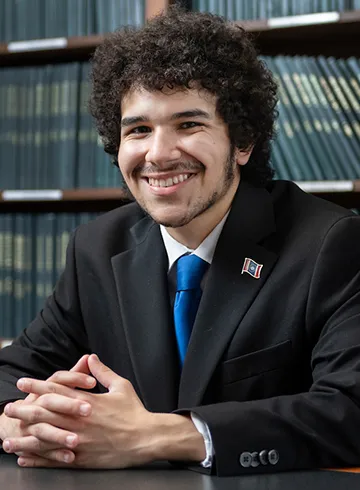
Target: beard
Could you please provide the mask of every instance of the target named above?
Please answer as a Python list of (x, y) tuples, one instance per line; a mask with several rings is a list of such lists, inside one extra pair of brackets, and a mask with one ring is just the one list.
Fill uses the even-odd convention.
[[(224, 166), (223, 174), (222, 178), (207, 198), (200, 197), (188, 207), (187, 211), (178, 216), (174, 216), (168, 219), (158, 219), (156, 216), (156, 212), (152, 212), (141, 199), (137, 201), (140, 206), (149, 217), (158, 224), (170, 228), (178, 228), (186, 225), (216, 204), (228, 191), (232, 185), (237, 175), (238, 168), (235, 158), (235, 147), (230, 147), (229, 154)], [(197, 164), (184, 162), (176, 168), (180, 170), (190, 170), (195, 169), (194, 165), (196, 165), (196, 170), (200, 168), (204, 171), (205, 166), (199, 162)]]

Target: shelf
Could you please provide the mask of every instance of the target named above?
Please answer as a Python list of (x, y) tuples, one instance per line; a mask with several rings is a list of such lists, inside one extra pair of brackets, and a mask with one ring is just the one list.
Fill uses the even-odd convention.
[[(59, 190), (37, 191), (4, 191), (0, 192), (0, 213), (12, 212), (33, 213), (56, 212), (101, 212), (113, 209), (131, 201), (130, 195), (123, 189), (112, 188), (110, 189), (81, 189)], [(360, 209), (360, 180), (354, 181), (331, 181), (297, 182), (297, 184), (307, 192), (348, 208), (356, 208)]]
[(75, 61), (87, 61), (97, 46), (103, 42), (105, 35), (90, 35), (92, 36), (61, 38), (55, 38), (50, 40), (46, 40), (47, 44), (46, 49), (40, 45), (45, 40), (23, 42), (6, 44), (0, 44), (0, 58), (2, 66), (14, 66), (19, 65), (24, 66), (28, 66), (36, 64), (57, 63)]
[[(328, 55), (339, 57), (360, 56), (360, 9), (355, 11), (335, 12), (302, 16), (285, 17), (277, 19), (269, 19), (249, 21), (238, 21), (245, 29), (253, 33), (256, 43), (262, 55), (290, 54), (307, 55)], [(2, 66), (30, 65), (71, 61), (83, 61), (88, 60), (96, 48), (104, 39), (105, 35), (92, 35), (84, 37), (57, 38), (52, 40), (31, 41), (6, 44), (0, 42), (0, 58)], [(287, 25), (280, 27), (279, 22)], [(46, 43), (45, 47), (42, 43)]]
[(245, 29), (253, 33), (255, 41), (262, 55), (307, 55), (311, 56), (320, 55), (340, 57), (360, 56), (360, 10), (340, 12), (330, 12), (322, 14), (312, 14), (301, 16), (286, 17), (282, 18), (239, 22)]
[(11, 343), (12, 343), (14, 339), (10, 338), (1, 338), (0, 336), (0, 349), (5, 347), (9, 345), (11, 345)]
[(83, 189), (20, 191), (0, 191), (0, 212), (23, 212), (39, 213), (50, 212), (103, 212), (113, 209), (129, 202), (131, 199), (129, 195), (124, 189), (112, 188), (106, 189)]

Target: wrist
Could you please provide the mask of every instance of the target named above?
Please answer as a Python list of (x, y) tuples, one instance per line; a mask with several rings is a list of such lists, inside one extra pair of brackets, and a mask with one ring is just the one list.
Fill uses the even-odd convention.
[(189, 461), (200, 462), (204, 460), (206, 456), (206, 451), (203, 437), (192, 422), (190, 415), (166, 414), (158, 414), (154, 414), (154, 433), (152, 449), (152, 460), (158, 460)]

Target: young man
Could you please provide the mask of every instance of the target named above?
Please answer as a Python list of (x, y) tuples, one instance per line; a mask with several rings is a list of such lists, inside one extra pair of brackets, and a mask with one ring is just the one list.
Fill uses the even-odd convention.
[(360, 422), (360, 257), (356, 245), (360, 239), (360, 219), (348, 211), (303, 193), (291, 182), (272, 182), (268, 153), (276, 114), (276, 87), (270, 73), (258, 59), (245, 31), (215, 16), (180, 12), (174, 8), (139, 30), (113, 33), (97, 50), (93, 62), (93, 90), (91, 108), (107, 151), (116, 159), (126, 183), (136, 202), (113, 211), (75, 231), (68, 248), (66, 269), (41, 313), (14, 343), (0, 352), (0, 401), (5, 407), (0, 419), (0, 434), (5, 452), (18, 454), (20, 466), (123, 468), (161, 459), (183, 462), (186, 466), (223, 475), (231, 475), (317, 467), (356, 465), (360, 463), (360, 443), (355, 428)]

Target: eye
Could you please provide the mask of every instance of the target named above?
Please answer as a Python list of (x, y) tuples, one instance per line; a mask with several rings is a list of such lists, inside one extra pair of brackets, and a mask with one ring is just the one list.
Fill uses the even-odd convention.
[(197, 127), (203, 126), (203, 124), (198, 122), (192, 121), (189, 121), (185, 122), (180, 125), (181, 129), (191, 129)]
[(148, 133), (150, 130), (150, 128), (146, 126), (140, 126), (133, 128), (130, 130), (129, 130), (128, 134), (139, 134)]

